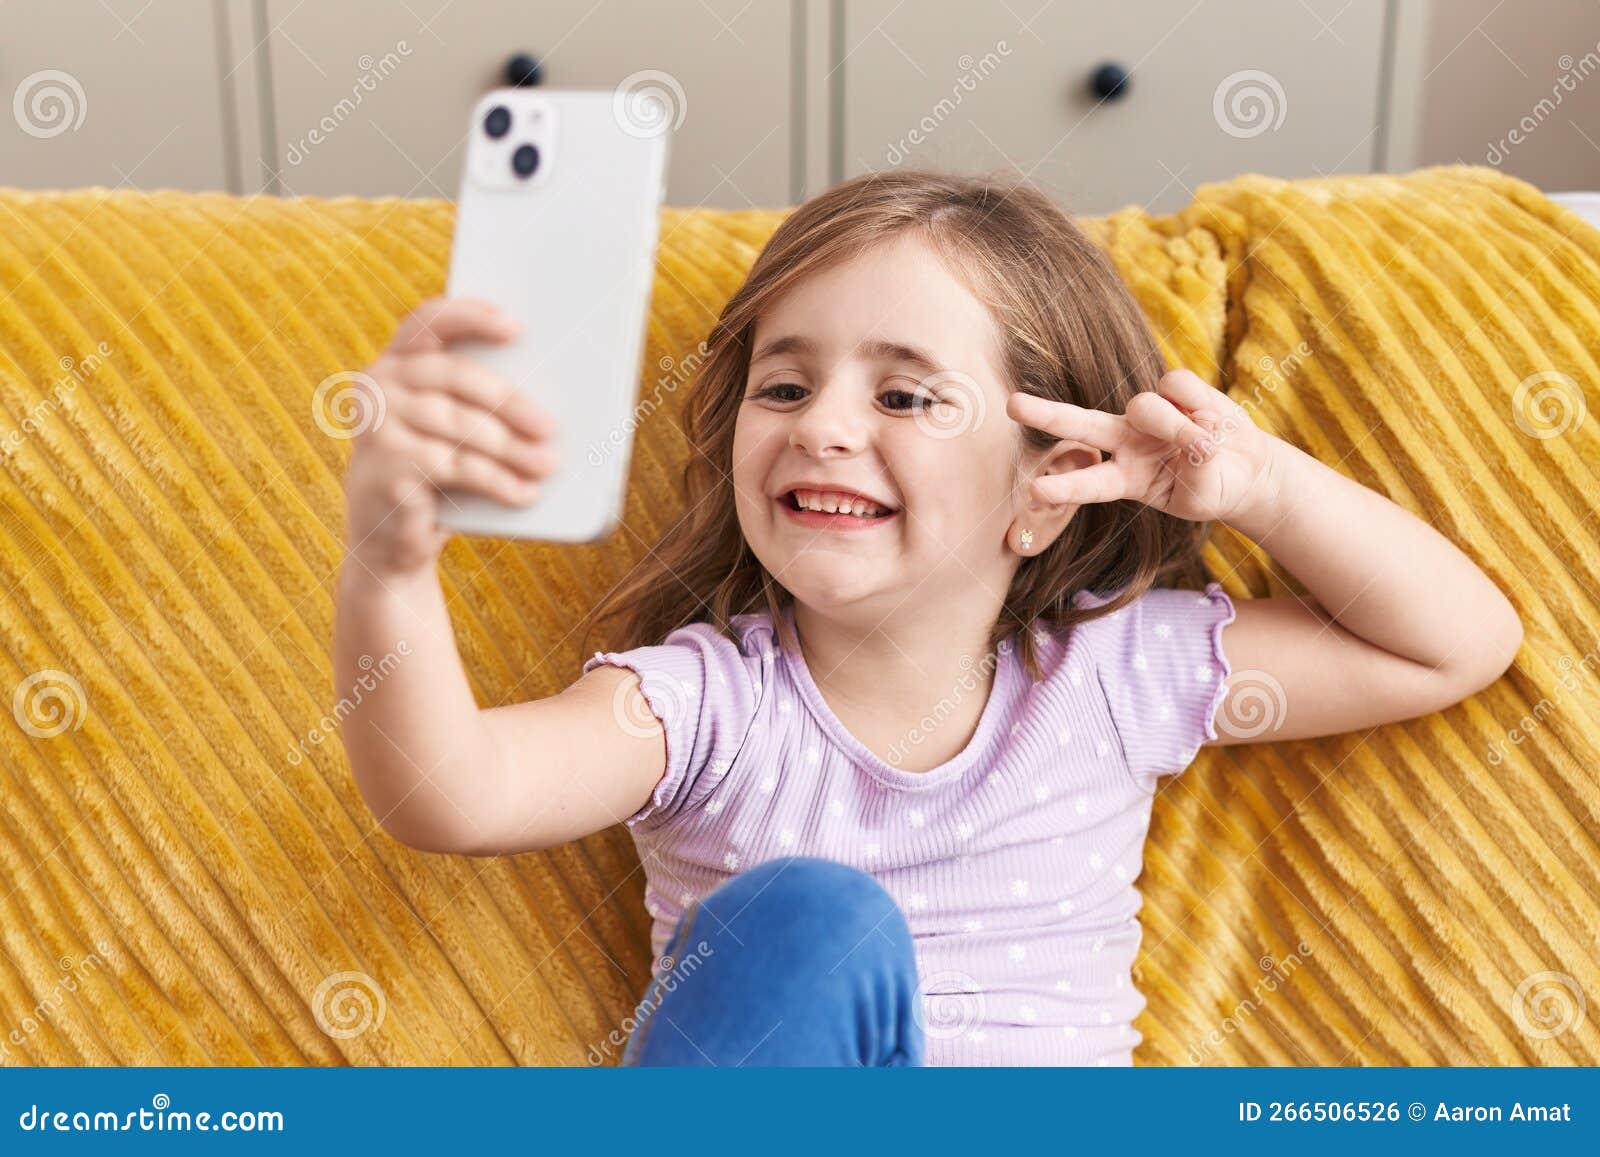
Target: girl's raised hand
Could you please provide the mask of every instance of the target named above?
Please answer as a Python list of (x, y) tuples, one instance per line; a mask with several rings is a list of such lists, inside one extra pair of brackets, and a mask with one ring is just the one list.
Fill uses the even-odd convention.
[(1186, 369), (1175, 369), (1163, 375), (1155, 390), (1137, 393), (1122, 416), (1014, 391), (1008, 399), (1007, 412), (1012, 419), (1069, 441), (1106, 452), (1111, 458), (1086, 468), (1041, 476), (1032, 481), (1030, 492), (1035, 501), (1053, 505), (1073, 505), (1131, 499), (1190, 521), (1228, 520), (1259, 502), (1274, 498), (1277, 439), (1256, 427), (1242, 407)]
[(387, 348), (356, 381), (364, 391), (374, 391), (373, 420), (355, 435), (346, 475), (348, 549), (380, 578), (429, 568), (453, 533), (437, 521), (445, 490), (484, 496), (512, 506), (532, 503), (557, 462), (554, 421), (511, 382), (450, 347), (462, 341), (504, 342), (515, 336), (518, 324), (491, 303), (473, 299), (438, 297), (421, 303), (402, 321)]

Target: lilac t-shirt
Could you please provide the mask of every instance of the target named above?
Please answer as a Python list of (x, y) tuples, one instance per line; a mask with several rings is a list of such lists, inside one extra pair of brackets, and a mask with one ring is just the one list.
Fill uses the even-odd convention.
[[(732, 622), (737, 644), (705, 622), (676, 629), (659, 645), (593, 655), (582, 671), (604, 662), (632, 668), (666, 735), (667, 768), (650, 801), (626, 820), (645, 867), (655, 966), (687, 905), (735, 873), (782, 855), (823, 856), (872, 873), (900, 905), (914, 934), (928, 1065), (1129, 1065), (1141, 1035), (1131, 1024), (1147, 1002), (1130, 981), (1140, 937), (1138, 877), (1153, 795), (1161, 776), (1181, 771), (1215, 732), (1213, 720), (1230, 668), (1221, 648), (1222, 628), (1235, 617), (1232, 599), (1213, 581), (1204, 592), (1157, 587), (1124, 609), (1068, 631), (1037, 629), (1043, 678), (1031, 685), (1010, 638), (979, 662), (995, 665), (994, 682), (974, 736), (958, 755), (925, 773), (897, 767), (865, 747), (840, 723), (819, 692), (801, 654), (783, 649), (766, 613), (739, 615)], [(950, 695), (981, 694), (983, 673), (973, 669)], [(1079, 590), (1075, 605), (1099, 606), (1112, 598)]]

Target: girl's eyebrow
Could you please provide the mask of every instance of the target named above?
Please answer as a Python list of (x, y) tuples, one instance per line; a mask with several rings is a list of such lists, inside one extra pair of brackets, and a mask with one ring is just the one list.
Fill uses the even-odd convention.
[[(857, 348), (858, 354), (870, 360), (898, 362), (914, 366), (929, 375), (941, 372), (942, 368), (932, 354), (925, 350), (905, 343), (879, 338), (864, 340)], [(817, 355), (817, 344), (802, 335), (786, 335), (768, 341), (759, 348), (749, 363), (752, 367), (763, 360), (788, 354)]]
[(786, 335), (781, 337), (770, 339), (760, 347), (752, 357), (749, 363), (752, 367), (758, 363), (769, 358), (790, 354), (816, 355), (817, 349), (816, 344), (809, 339), (798, 335)]

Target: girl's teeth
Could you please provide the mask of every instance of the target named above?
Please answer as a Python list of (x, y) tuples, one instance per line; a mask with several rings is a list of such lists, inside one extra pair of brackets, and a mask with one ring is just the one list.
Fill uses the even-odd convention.
[(881, 516), (883, 510), (863, 500), (842, 499), (832, 495), (797, 495), (798, 505), (803, 509), (831, 513), (841, 513), (857, 517), (870, 517)]

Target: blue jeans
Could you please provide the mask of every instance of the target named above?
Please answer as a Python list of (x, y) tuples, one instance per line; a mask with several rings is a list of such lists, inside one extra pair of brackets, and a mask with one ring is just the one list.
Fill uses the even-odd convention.
[(622, 1064), (641, 1066), (921, 1066), (924, 1054), (918, 975), (909, 927), (897, 903), (871, 876), (851, 866), (822, 858), (791, 856), (770, 860), (730, 878), (685, 910), (643, 1001)]

